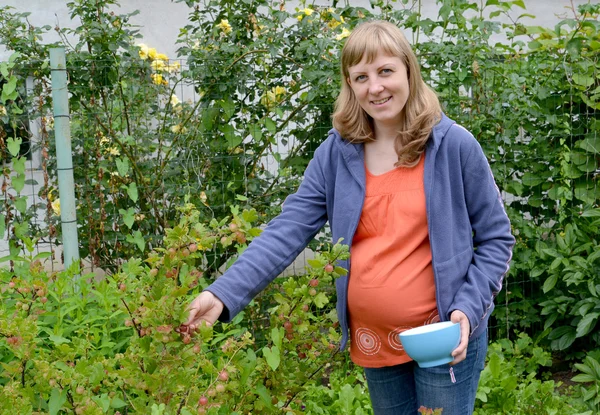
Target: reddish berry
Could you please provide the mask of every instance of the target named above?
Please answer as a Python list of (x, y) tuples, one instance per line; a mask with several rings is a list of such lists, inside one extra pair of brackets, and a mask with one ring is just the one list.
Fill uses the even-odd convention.
[(334, 271), (334, 266), (331, 264), (327, 264), (324, 268), (325, 272), (330, 273)]
[(309, 285), (312, 287), (317, 287), (319, 284), (319, 280), (317, 279), (312, 279), (309, 281)]

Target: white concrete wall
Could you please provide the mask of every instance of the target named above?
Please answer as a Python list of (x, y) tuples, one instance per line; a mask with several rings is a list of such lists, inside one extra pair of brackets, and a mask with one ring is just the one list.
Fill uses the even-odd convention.
[[(175, 42), (179, 33), (179, 29), (187, 23), (189, 8), (183, 3), (176, 3), (170, 0), (120, 0), (120, 7), (115, 9), (115, 13), (128, 13), (139, 9), (140, 13), (132, 18), (132, 23), (139, 25), (143, 43), (151, 45), (171, 57), (175, 57), (177, 47)], [(30, 12), (29, 20), (32, 25), (39, 26), (47, 25), (65, 27), (75, 27), (80, 23), (71, 21), (69, 17), (66, 0), (3, 0), (1, 6), (9, 6), (20, 12)], [(524, 12), (537, 16), (533, 19), (525, 18), (522, 23), (529, 25), (540, 25), (548, 27), (552, 27), (562, 19), (571, 15), (568, 9), (572, 3), (576, 6), (582, 4), (587, 4), (589, 0), (524, 0), (527, 7), (526, 11), (515, 7), (512, 15), (513, 19)], [(422, 13), (424, 17), (436, 18), (439, 8), (435, 0), (422, 0)], [(369, 8), (369, 0), (347, 0), (351, 5)], [(298, 1), (287, 1), (286, 6), (287, 10), (293, 10), (298, 5)], [(59, 39), (53, 32), (43, 40), (47, 42), (53, 42)], [(7, 59), (8, 53), (0, 44), (0, 60)], [(317, 0), (315, 4), (330, 5), (329, 1)], [(509, 23), (509, 19), (499, 15), (498, 20)], [(402, 7), (401, 2), (397, 0), (396, 7)], [(339, 0), (340, 5), (346, 3)]]

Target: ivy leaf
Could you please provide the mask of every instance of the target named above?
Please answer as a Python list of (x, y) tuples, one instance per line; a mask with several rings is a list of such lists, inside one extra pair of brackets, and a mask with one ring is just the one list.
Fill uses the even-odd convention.
[(127, 174), (129, 170), (129, 166), (128, 159), (124, 158), (118, 158), (114, 161), (116, 161), (117, 170), (119, 174), (121, 177), (125, 177)]
[(135, 213), (134, 209), (130, 207), (126, 212), (124, 209), (119, 209), (119, 213), (123, 216), (123, 220), (126, 226), (130, 229), (131, 229), (134, 223), (135, 219)]
[(263, 355), (271, 369), (274, 371), (279, 367), (280, 361), (280, 352), (277, 346), (273, 346), (272, 348), (264, 347), (263, 346), (262, 352), (263, 350)]
[[(21, 174), (25, 174), (26, 165), (25, 164), (26, 160), (25, 157), (13, 157), (12, 160), (13, 169), (16, 173)], [(17, 147), (17, 154), (19, 150)]]
[(145, 247), (145, 241), (142, 233), (138, 230), (137, 229), (133, 235), (128, 235), (126, 239), (127, 241), (131, 243), (135, 243), (140, 251), (144, 253)]
[(18, 174), (16, 175), (11, 177), (11, 183), (13, 188), (17, 193), (21, 193), (25, 185), (25, 175), (23, 174)]
[(586, 87), (588, 87), (594, 84), (594, 78), (591, 76), (583, 74), (574, 74), (573, 73), (572, 78), (575, 84)]
[(51, 395), (48, 403), (49, 411), (49, 415), (56, 415), (61, 409), (67, 399), (67, 389), (60, 390), (56, 388), (54, 388), (51, 393)]
[(127, 193), (129, 197), (133, 202), (137, 202), (138, 200), (138, 191), (137, 186), (135, 182), (132, 182), (127, 188)]
[(235, 111), (235, 105), (232, 100), (228, 99), (220, 102), (220, 105), (224, 111), (224, 112), (226, 116), (225, 121), (228, 121), (234, 115)]
[(19, 137), (15, 138), (11, 137), (6, 140), (6, 145), (8, 150), (11, 155), (11, 156), (16, 157), (19, 155), (20, 147), (22, 143), (22, 139)]
[(595, 136), (597, 137), (590, 137), (585, 139), (580, 142), (579, 147), (586, 151), (597, 154), (600, 154), (600, 136)]

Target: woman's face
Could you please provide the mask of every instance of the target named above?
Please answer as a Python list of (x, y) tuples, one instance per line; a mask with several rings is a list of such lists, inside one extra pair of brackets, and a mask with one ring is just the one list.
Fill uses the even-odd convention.
[(349, 76), (347, 80), (361, 108), (373, 118), (376, 127), (383, 127), (399, 129), (402, 127), (402, 113), (408, 99), (410, 91), (406, 66), (400, 58), (381, 53), (370, 63), (367, 63), (364, 57), (358, 64), (348, 68)]

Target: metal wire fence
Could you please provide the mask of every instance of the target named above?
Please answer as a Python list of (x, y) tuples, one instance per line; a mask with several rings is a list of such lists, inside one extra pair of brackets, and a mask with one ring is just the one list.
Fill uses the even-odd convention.
[[(276, 126), (262, 125), (259, 133), (244, 128), (243, 121), (253, 122), (252, 114), (264, 110), (264, 101), (270, 91), (257, 83), (244, 85), (244, 90), (259, 90), (245, 99), (239, 96), (220, 102), (204, 95), (205, 88), (189, 76), (185, 61), (179, 61), (181, 76), (162, 79), (158, 86), (147, 67), (125, 68), (149, 79), (133, 87), (100, 89), (91, 94), (86, 82), (72, 82), (68, 89), (71, 96), (71, 127), (75, 182), (83, 257), (89, 269), (101, 271), (111, 256), (124, 249), (131, 255), (136, 254), (135, 243), (123, 236), (125, 217), (130, 217), (140, 231), (150, 247), (159, 245), (160, 231), (174, 222), (173, 209), (190, 199), (204, 210), (206, 218), (223, 217), (234, 203), (259, 208), (262, 221), (276, 214), (285, 196), (295, 188), (301, 177), (298, 173), (310, 158), (316, 144), (326, 136), (332, 107), (324, 104), (303, 108), (303, 116), (294, 118), (293, 109), (276, 110)], [(599, 197), (598, 174), (598, 111), (580, 102), (581, 91), (574, 85), (563, 84), (562, 90), (540, 89), (532, 94), (524, 78), (519, 78), (519, 66), (530, 64), (491, 57), (490, 62), (472, 71), (468, 88), (463, 79), (453, 85), (425, 65), (425, 75), (438, 92), (448, 114), (474, 133), (484, 147), (507, 205), (518, 238), (524, 245), (533, 246), (545, 234), (528, 232), (531, 226), (551, 229), (564, 202), (570, 204), (572, 214), (585, 205), (596, 205)], [(53, 204), (57, 196), (51, 115), (31, 110), (27, 125), (31, 149), (27, 161), (27, 185), (22, 193), (31, 209), (30, 222), (40, 237), (35, 250), (55, 252), (46, 265), (53, 271), (61, 268), (60, 238), (56, 234), (59, 218)], [(532, 279), (519, 250), (515, 258), (517, 265), (506, 280), (490, 330), (491, 338), (508, 333), (515, 322), (509, 311), (522, 306), (524, 314), (531, 312), (528, 297), (539, 291), (539, 280)], [(0, 257), (8, 255), (12, 229), (9, 225), (0, 242)], [(310, 254), (307, 250), (285, 274), (301, 273)], [(4, 183), (9, 183), (11, 164), (4, 159)], [(5, 201), (15, 196), (5, 184), (2, 195)], [(155, 226), (145, 226), (144, 221), (152, 221)], [(292, 105), (297, 97), (286, 97)], [(230, 101), (236, 102), (233, 108), (226, 107)], [(41, 98), (30, 96), (31, 103)]]

